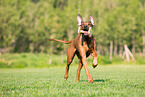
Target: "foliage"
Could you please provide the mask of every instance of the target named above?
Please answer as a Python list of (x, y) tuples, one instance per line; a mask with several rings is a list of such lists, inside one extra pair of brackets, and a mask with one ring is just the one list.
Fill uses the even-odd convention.
[(94, 17), (95, 22), (95, 26), (93, 30), (93, 33), (97, 41), (98, 49), (102, 53), (108, 54), (108, 50), (110, 41), (113, 41), (115, 46), (119, 47), (123, 47), (124, 44), (127, 44), (130, 49), (133, 49), (135, 46), (135, 52), (142, 52), (143, 46), (143, 41), (142, 37), (145, 33), (145, 12), (144, 1), (142, 0), (94, 0), (90, 2), (89, 0), (2, 0), (0, 3), (0, 43), (0, 48), (5, 49), (9, 52), (51, 52), (59, 54), (62, 50), (66, 51), (66, 45), (55, 42), (51, 42), (47, 39), (51, 38), (55, 38), (65, 40), (71, 40), (76, 37), (78, 28), (76, 18), (77, 14), (79, 13), (83, 16), (84, 20), (88, 20), (88, 16), (91, 15)]
[[(36, 68), (53, 67), (59, 67), (66, 66), (67, 61), (66, 60), (67, 58), (65, 54), (65, 56), (61, 55), (57, 55), (41, 54), (40, 53), (38, 54), (23, 53), (19, 54), (16, 53), (12, 54), (4, 54), (0, 56), (0, 68)], [(114, 56), (111, 62), (109, 59), (109, 56), (105, 56), (99, 55), (99, 57), (98, 61), (99, 65), (103, 65), (116, 64), (132, 64), (141, 65), (145, 64), (144, 57), (144, 56), (137, 55), (135, 56), (136, 58), (136, 62), (132, 61), (128, 62), (125, 61), (124, 62), (122, 58), (118, 56)], [(93, 56), (90, 56), (87, 60), (88, 66), (91, 66), (93, 61)], [(72, 63), (72, 65), (76, 65), (78, 66), (79, 62), (78, 64), (78, 59), (79, 58), (75, 57)]]
[[(20, 54), (14, 53), (16, 54), (5, 54), (2, 56), (0, 56), (0, 59), (3, 59), (4, 57), (5, 61), (1, 60), (0, 61), (0, 67), (3, 68), (25, 68), (23, 67), (31, 68), (35, 68), (33, 67), (39, 68), (48, 67), (59, 66), (57, 65), (62, 66), (60, 65), (64, 66), (64, 63), (60, 64), (61, 60), (61, 56), (57, 56), (55, 55), (51, 56), (47, 54), (34, 54), (24, 53)], [(50, 59), (52, 59), (51, 62), (52, 60), (51, 64), (49, 61), (50, 61)], [(66, 58), (65, 59), (66, 61)]]
[(106, 96), (129, 97), (134, 97), (132, 96), (139, 97), (144, 97), (145, 95), (145, 88), (144, 81), (145, 71), (145, 66), (134, 65), (124, 66), (120, 65), (116, 66), (110, 65), (112, 66), (99, 66), (95, 69), (89, 67), (90, 72), (94, 80), (94, 83), (88, 83), (87, 80), (86, 74), (84, 69), (82, 69), (80, 77), (80, 82), (75, 81), (76, 77), (76, 73), (77, 67), (75, 66), (70, 68), (69, 77), (67, 81), (64, 81), (64, 72), (65, 68), (63, 67), (52, 68), (32, 69), (0, 69), (0, 94), (2, 97), (5, 96), (24, 96), (29, 97), (33, 96), (58, 97), (64, 97), (68, 96), (75, 97), (87, 97)]

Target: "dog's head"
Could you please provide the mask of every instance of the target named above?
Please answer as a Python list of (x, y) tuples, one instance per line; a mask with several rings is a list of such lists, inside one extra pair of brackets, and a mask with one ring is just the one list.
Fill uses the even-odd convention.
[(89, 33), (92, 33), (89, 31), (91, 31), (94, 25), (94, 20), (92, 16), (89, 16), (89, 21), (88, 22), (84, 22), (80, 14), (78, 14), (77, 17), (77, 21), (79, 26), (78, 33), (80, 33), (80, 31), (85, 31)]

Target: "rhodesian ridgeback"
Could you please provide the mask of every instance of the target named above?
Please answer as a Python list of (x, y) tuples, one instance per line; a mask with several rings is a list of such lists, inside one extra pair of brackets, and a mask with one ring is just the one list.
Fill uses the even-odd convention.
[(74, 39), (70, 41), (66, 41), (55, 39), (49, 39), (52, 40), (64, 43), (70, 43), (70, 46), (68, 47), (67, 56), (67, 61), (66, 72), (64, 78), (66, 81), (68, 77), (69, 67), (71, 63), (72, 62), (75, 55), (76, 54), (79, 60), (79, 66), (77, 70), (77, 77), (76, 81), (79, 82), (80, 71), (84, 65), (84, 67), (86, 72), (86, 74), (88, 78), (88, 82), (93, 82), (93, 80), (90, 73), (88, 69), (86, 58), (91, 54), (92, 54), (94, 58), (92, 66), (95, 68), (98, 64), (98, 58), (96, 50), (96, 44), (94, 36), (92, 34), (92, 29), (94, 25), (94, 21), (92, 16), (89, 16), (89, 20), (88, 22), (84, 22), (81, 16), (80, 15), (79, 13), (77, 16), (78, 27), (79, 25), (78, 30), (78, 36)]

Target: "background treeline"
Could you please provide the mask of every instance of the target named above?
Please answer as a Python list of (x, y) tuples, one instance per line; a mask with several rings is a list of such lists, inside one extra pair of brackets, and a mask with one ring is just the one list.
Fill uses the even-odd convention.
[(78, 29), (76, 17), (79, 12), (84, 20), (88, 20), (89, 15), (92, 15), (95, 21), (95, 26), (93, 30), (93, 35), (95, 36), (97, 44), (97, 49), (98, 53), (103, 54), (109, 54), (110, 43), (112, 40), (114, 51), (113, 49), (114, 55), (118, 54), (122, 55), (123, 49), (124, 44), (127, 44), (130, 50), (134, 53), (145, 53), (145, 0), (1, 0), (0, 5), (0, 52), (28, 52), (35, 53), (39, 52), (44, 53), (58, 54), (65, 53), (68, 46), (64, 44), (55, 42), (51, 42), (47, 39), (51, 38), (55, 38), (65, 40), (71, 40), (77, 36), (77, 29)]

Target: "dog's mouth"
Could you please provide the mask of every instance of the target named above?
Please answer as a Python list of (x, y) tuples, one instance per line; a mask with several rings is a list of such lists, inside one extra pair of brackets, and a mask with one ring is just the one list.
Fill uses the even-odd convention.
[(83, 29), (83, 31), (88, 31), (88, 29)]
[(85, 31), (88, 31), (90, 29), (86, 28), (81, 30)]

